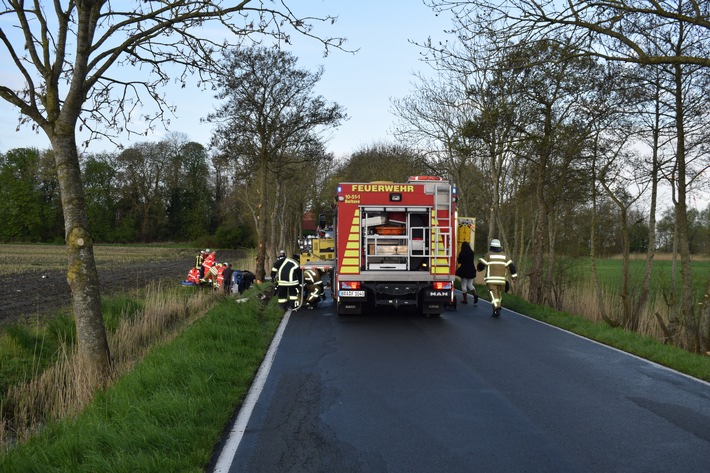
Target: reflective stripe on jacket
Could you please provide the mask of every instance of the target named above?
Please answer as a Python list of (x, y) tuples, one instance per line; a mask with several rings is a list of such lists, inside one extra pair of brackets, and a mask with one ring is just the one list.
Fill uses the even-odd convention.
[(286, 258), (278, 269), (278, 286), (295, 286), (300, 284), (301, 280), (301, 273), (300, 264), (291, 258)]
[(484, 266), (486, 271), (485, 278), (485, 282), (489, 284), (497, 284), (504, 285), (506, 282), (506, 277), (508, 270), (511, 274), (512, 278), (517, 278), (517, 272), (514, 264), (511, 259), (509, 261), (504, 253), (489, 252), (485, 257), (479, 259), (478, 267)]

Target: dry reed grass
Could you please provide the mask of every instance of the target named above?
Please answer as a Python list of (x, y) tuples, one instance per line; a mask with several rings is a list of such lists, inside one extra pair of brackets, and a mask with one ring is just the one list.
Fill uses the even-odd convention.
[[(567, 288), (558, 301), (558, 310), (582, 317), (593, 322), (603, 322), (602, 309), (615, 320), (622, 313), (621, 298), (608, 289), (602, 288), (601, 308), (599, 302), (593, 282), (589, 280), (583, 280)], [(654, 314), (657, 312), (664, 315), (669, 311), (661, 299), (648, 301), (644, 311), (640, 315), (637, 333), (655, 338), (660, 341), (664, 340), (664, 335)], [(517, 296), (525, 298), (528, 289), (527, 279), (522, 279), (513, 286), (513, 293)]]
[[(596, 295), (596, 291), (592, 282), (588, 281), (572, 288), (569, 292), (569, 299), (564, 301), (564, 310), (581, 316), (596, 322), (603, 322), (602, 313)], [(656, 313), (665, 317), (670, 309), (661, 297), (648, 300), (639, 317), (637, 333), (654, 338), (664, 342), (665, 336), (656, 318)], [(609, 290), (602, 289), (602, 302), (604, 311), (614, 319), (619, 319), (623, 311), (621, 297)]]
[[(10, 388), (0, 403), (0, 446), (4, 447), (16, 441), (25, 440), (46, 422), (69, 417), (80, 411), (92, 401), (94, 392), (86, 387), (91, 385), (86, 376), (93, 376), (85, 370), (75, 347), (64, 342), (56, 364), (42, 373), (31, 377), (30, 381), (16, 385)], [(218, 296), (210, 291), (197, 291), (187, 298), (184, 292), (177, 289), (166, 290), (159, 287), (148, 287), (143, 310), (135, 314), (124, 314), (116, 331), (108, 334), (108, 338), (112, 359), (112, 370), (107, 385), (111, 384), (143, 358), (152, 347), (170, 340), (178, 334), (181, 328), (202, 316), (214, 305)]]
[[(659, 261), (671, 261), (673, 258), (673, 253), (654, 253), (654, 260)], [(710, 255), (692, 254), (692, 261), (710, 261)], [(629, 256), (631, 260), (645, 260), (647, 257), (645, 253), (631, 253)], [(610, 259), (621, 259), (624, 257), (621, 255), (613, 255), (608, 257)], [(680, 256), (676, 255), (676, 259), (680, 262)]]

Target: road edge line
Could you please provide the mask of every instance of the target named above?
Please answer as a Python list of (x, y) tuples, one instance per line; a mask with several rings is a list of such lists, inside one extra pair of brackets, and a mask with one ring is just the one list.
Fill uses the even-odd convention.
[(238, 447), (242, 439), (253, 410), (264, 386), (274, 360), (279, 345), (291, 314), (291, 308), (284, 315), (275, 335), (263, 360), (257, 372), (255, 379), (250, 388), (242, 405), (213, 471), (215, 473), (227, 473), (230, 469)]
[(503, 309), (515, 314), (544, 325), (551, 327), (579, 338), (593, 343), (606, 348), (626, 355), (647, 363), (655, 367), (681, 376), (710, 387), (710, 382), (704, 380), (682, 372), (661, 364), (652, 360), (647, 359), (633, 353), (631, 353), (591, 338), (586, 337), (561, 327), (559, 327), (531, 316), (509, 309)]

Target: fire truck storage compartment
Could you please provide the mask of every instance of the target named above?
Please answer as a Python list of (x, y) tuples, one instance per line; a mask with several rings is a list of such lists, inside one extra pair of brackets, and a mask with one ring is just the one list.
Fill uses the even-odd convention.
[(428, 252), (431, 229), (428, 224), (430, 219), (431, 208), (425, 207), (410, 208), (388, 207), (366, 207), (362, 209), (361, 234), (364, 241), (364, 254), (362, 265), (364, 270), (372, 271), (405, 270), (412, 271), (426, 269), (425, 263), (426, 259), (431, 256)]

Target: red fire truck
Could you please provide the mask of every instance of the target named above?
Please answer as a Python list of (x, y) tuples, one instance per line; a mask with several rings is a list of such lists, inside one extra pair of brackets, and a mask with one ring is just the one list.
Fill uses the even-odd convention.
[(415, 307), (423, 314), (438, 315), (454, 301), (454, 275), (456, 267), (456, 187), (449, 181), (435, 176), (412, 176), (404, 183), (382, 182), (358, 183), (340, 183), (337, 188), (334, 220), (335, 238), (335, 264), (332, 287), (338, 314), (360, 314), (364, 310), (380, 306)]

